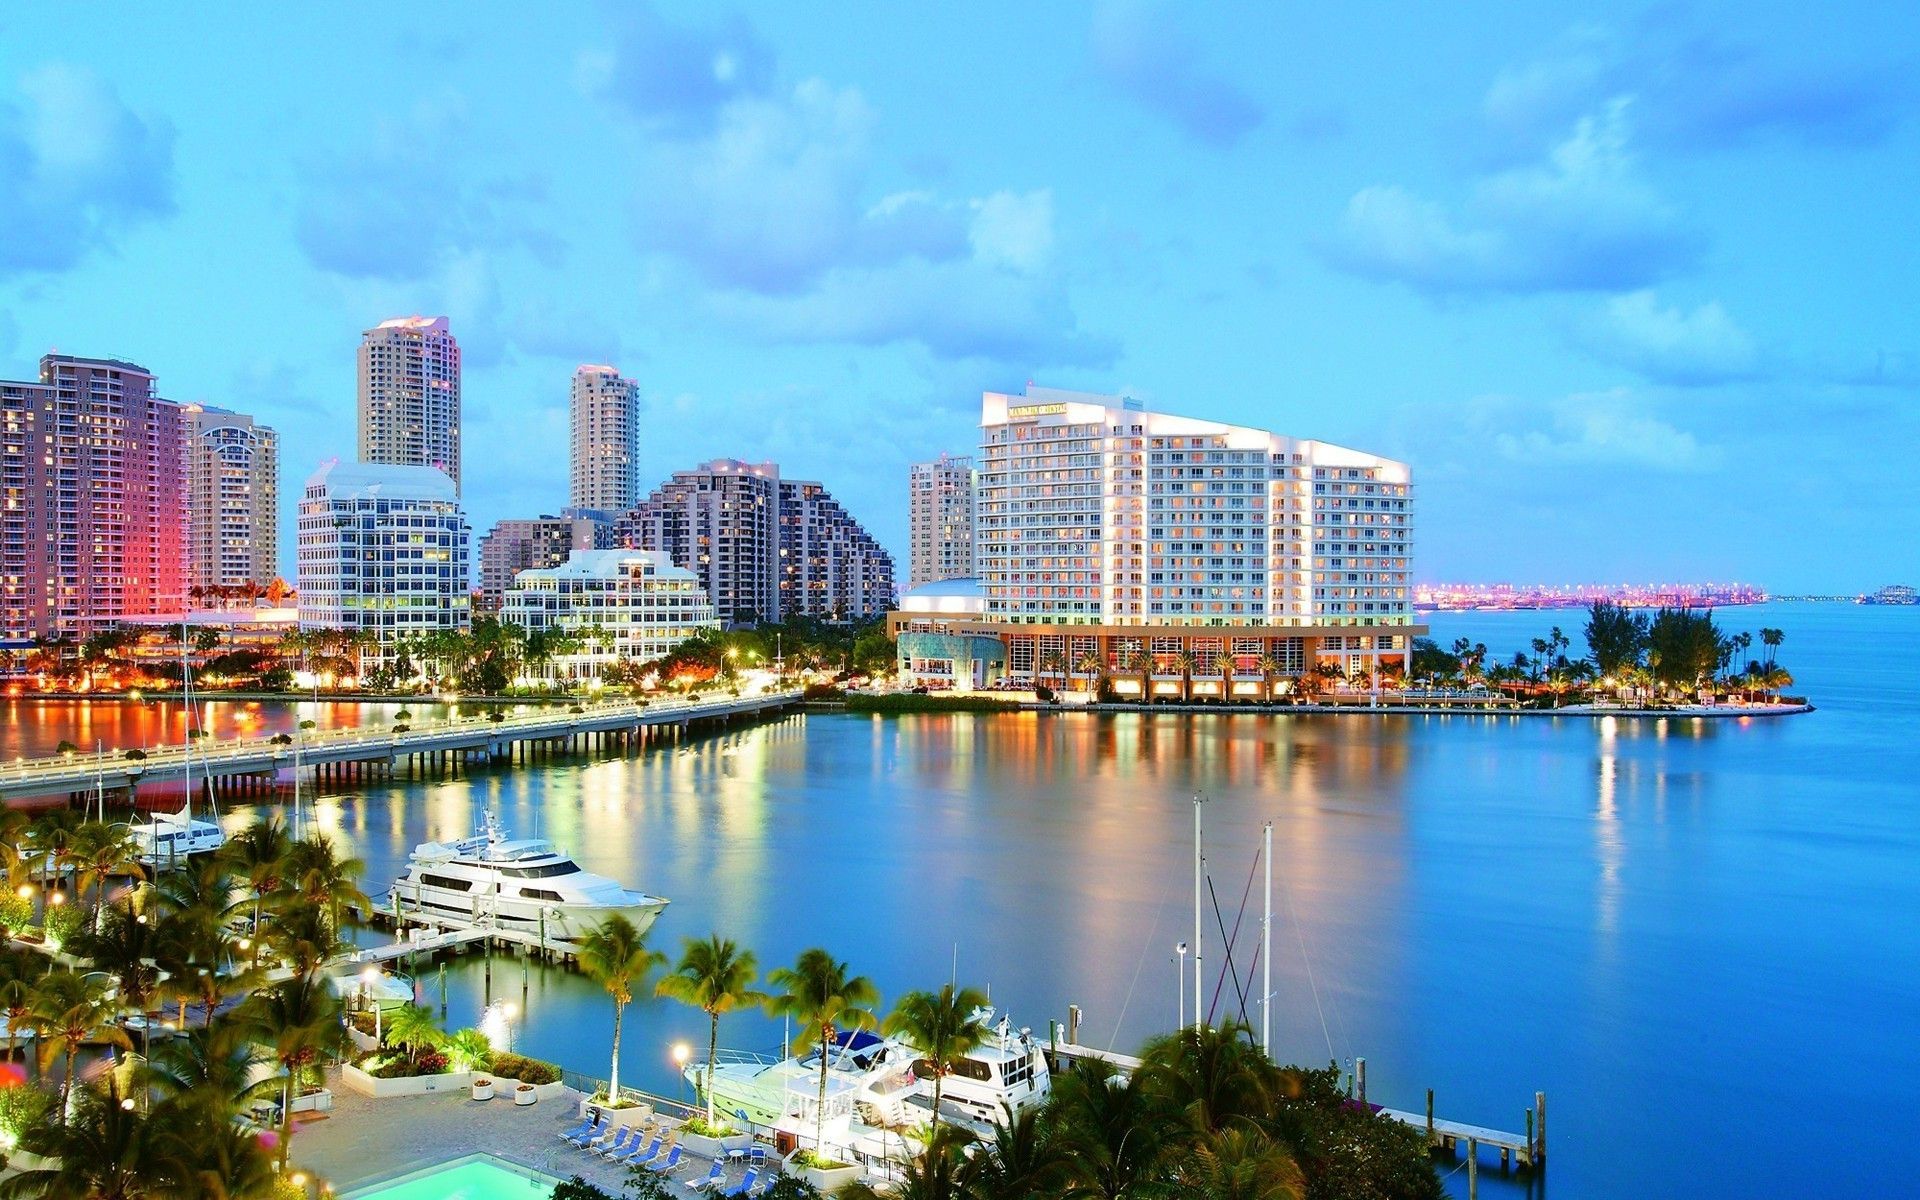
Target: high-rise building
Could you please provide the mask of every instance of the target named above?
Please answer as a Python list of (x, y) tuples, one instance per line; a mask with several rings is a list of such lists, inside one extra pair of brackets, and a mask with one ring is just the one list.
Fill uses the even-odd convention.
[(1415, 635), (1411, 583), (1413, 501), (1407, 464), (1329, 444), (1220, 422), (1155, 413), (1117, 397), (1029, 387), (1024, 395), (984, 394), (976, 507), (977, 591), (909, 597), (892, 621), (909, 674), (935, 679), (951, 668), (955, 638), (995, 637), (1004, 651), (998, 664), (969, 642), (975, 686), (996, 672), (1016, 681), (1082, 687), (1107, 677), (1122, 695), (1256, 696), (1279, 675), (1296, 676), (1325, 661), (1347, 672), (1374, 673), (1384, 661), (1405, 664)]
[(467, 625), (471, 608), (468, 579), (470, 530), (450, 478), (433, 467), (333, 462), (306, 480), (298, 512), (298, 565), (299, 615), (302, 627), (372, 631), (384, 656), (401, 637)]
[(717, 460), (677, 474), (616, 522), (614, 540), (620, 546), (665, 552), (674, 563), (695, 572), (723, 621), (778, 620), (801, 615), (836, 621), (860, 620), (885, 612), (893, 598), (892, 558), (817, 482), (780, 479), (778, 464)]
[(974, 459), (943, 454), (933, 461), (913, 464), (909, 470), (910, 588), (943, 580), (974, 577)]
[(578, 646), (533, 669), (543, 678), (571, 683), (596, 681), (611, 664), (623, 661), (643, 662), (658, 659), (695, 634), (720, 627), (715, 612), (693, 572), (674, 566), (664, 552), (611, 549), (574, 551), (559, 564), (519, 572), (507, 588), (501, 616), (529, 631), (558, 630), (576, 635)]
[(152, 373), (131, 362), (50, 353), (41, 360), (38, 382), (0, 382), (0, 600), (0, 636), (15, 638), (79, 636), (129, 617), (177, 611), (185, 607), (187, 584), (185, 437), (180, 407), (155, 397)]
[(614, 367), (601, 365), (583, 365), (576, 370), (572, 380), (570, 410), (570, 487), (571, 507), (613, 513), (625, 512), (639, 501), (637, 450), (639, 403), (638, 384), (621, 376)]
[(665, 552), (674, 564), (694, 572), (723, 622), (781, 619), (779, 553), (780, 480), (777, 464), (716, 460), (676, 474), (616, 521), (615, 542), (622, 547)]
[(501, 520), (478, 541), (480, 602), (487, 611), (498, 611), (512, 579), (521, 571), (556, 567), (566, 562), (570, 553), (609, 548), (612, 542), (612, 525), (605, 513), (568, 508), (559, 516)]
[(779, 480), (780, 575), (779, 580), (781, 618), (805, 616), (836, 622), (859, 622), (887, 613), (894, 601), (893, 563), (889, 554), (818, 482)]
[(233, 587), (252, 583), (266, 587), (278, 573), (278, 449), (276, 432), (247, 415), (190, 403), (181, 408), (186, 436), (189, 586), (195, 588)]
[(445, 317), (410, 316), (387, 320), (363, 333), (358, 353), (359, 460), (369, 463), (430, 467), (448, 474), (458, 495), (461, 478), (461, 352)]

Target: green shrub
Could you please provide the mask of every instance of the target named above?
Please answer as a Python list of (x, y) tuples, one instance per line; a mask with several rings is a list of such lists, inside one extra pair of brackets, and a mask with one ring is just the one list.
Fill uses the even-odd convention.
[(32, 922), (32, 901), (9, 889), (0, 895), (0, 928), (10, 933), (22, 931)]
[(54, 1095), (38, 1087), (18, 1086), (0, 1090), (0, 1136), (15, 1146), (26, 1132), (44, 1124), (54, 1102)]
[(140, 762), (146, 760), (148, 756), (147, 752), (142, 749), (134, 748), (126, 751), (123, 756), (126, 761), (135, 762)]
[(821, 1192), (810, 1183), (800, 1177), (782, 1174), (776, 1176), (772, 1184), (762, 1195), (763, 1200), (820, 1200)]
[(717, 1120), (712, 1123), (707, 1122), (703, 1117), (696, 1115), (685, 1120), (683, 1127), (686, 1132), (700, 1136), (718, 1138), (729, 1136), (733, 1131), (731, 1126), (723, 1120)]
[(77, 904), (69, 903), (61, 905), (49, 905), (46, 910), (44, 922), (45, 931), (49, 940), (59, 946), (63, 946), (82, 933), (86, 924), (86, 917)]
[(613, 1194), (588, 1182), (582, 1176), (576, 1175), (569, 1179), (555, 1184), (549, 1200), (618, 1200)]
[(539, 1085), (559, 1082), (562, 1073), (555, 1064), (511, 1053), (499, 1053), (492, 1056), (487, 1069), (493, 1074), (514, 1079), (524, 1083)]
[(807, 685), (802, 692), (802, 700), (807, 701), (823, 700), (828, 701), (835, 701), (847, 699), (847, 694), (843, 689), (831, 685), (814, 683)]

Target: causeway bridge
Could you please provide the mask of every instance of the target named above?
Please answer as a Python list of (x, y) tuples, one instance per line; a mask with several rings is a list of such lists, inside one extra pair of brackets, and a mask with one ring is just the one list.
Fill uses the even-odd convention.
[(596, 703), (491, 712), (453, 718), (417, 720), (398, 727), (362, 727), (289, 734), (293, 741), (282, 745), (272, 736), (202, 742), (189, 751), (178, 746), (145, 749), (143, 760), (129, 760), (121, 749), (96, 754), (82, 751), (0, 763), (0, 801), (106, 791), (127, 792), (139, 785), (181, 782), (190, 773), (197, 792), (202, 778), (220, 784), (271, 779), (297, 763), (324, 779), (392, 777), (452, 769), (463, 764), (524, 762), (562, 752), (639, 744), (656, 737), (683, 737), (693, 726), (749, 719), (798, 707), (800, 691), (780, 690), (732, 697)]

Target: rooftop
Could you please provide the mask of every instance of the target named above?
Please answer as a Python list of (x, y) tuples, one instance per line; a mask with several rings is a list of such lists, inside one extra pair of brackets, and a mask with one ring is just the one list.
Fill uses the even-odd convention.
[(306, 480), (306, 487), (324, 486), (332, 498), (378, 498), (453, 502), (457, 497), (454, 483), (446, 473), (433, 467), (334, 460), (324, 465)]
[(625, 574), (629, 565), (638, 562), (651, 563), (656, 577), (665, 580), (696, 580), (693, 572), (673, 565), (668, 553), (625, 549), (600, 550), (572, 550), (564, 563), (551, 567), (536, 568), (520, 572), (518, 578), (529, 576), (558, 579), (567, 578), (616, 578)]

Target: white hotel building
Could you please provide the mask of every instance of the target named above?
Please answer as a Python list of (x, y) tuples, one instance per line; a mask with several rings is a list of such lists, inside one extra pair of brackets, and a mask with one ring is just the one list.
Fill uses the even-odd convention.
[(557, 657), (540, 670), (543, 678), (579, 684), (597, 679), (607, 667), (622, 660), (647, 661), (659, 658), (700, 631), (720, 629), (714, 607), (693, 571), (674, 566), (666, 552), (614, 549), (573, 551), (562, 565), (520, 571), (506, 589), (500, 617), (531, 631), (561, 629), (581, 639), (580, 649)]
[(1407, 464), (1322, 442), (1217, 422), (1153, 412), (1122, 398), (1030, 387), (1024, 395), (984, 394), (976, 503), (977, 585), (935, 584), (909, 593), (892, 619), (907, 673), (927, 683), (979, 687), (1001, 679), (1082, 690), (1104, 673), (1122, 694), (1260, 697), (1275, 677), (1300, 675), (1327, 661), (1349, 674), (1373, 674), (1383, 661), (1405, 663), (1415, 634), (1411, 584), (1412, 494)]

